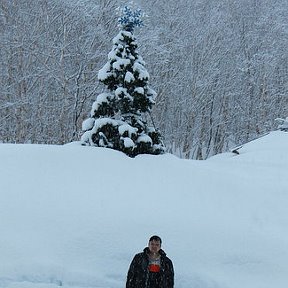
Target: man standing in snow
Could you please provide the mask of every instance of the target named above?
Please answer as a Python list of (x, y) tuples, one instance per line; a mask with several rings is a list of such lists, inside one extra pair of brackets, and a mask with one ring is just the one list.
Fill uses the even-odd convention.
[(173, 288), (174, 284), (174, 271), (172, 261), (167, 257), (165, 252), (161, 249), (162, 239), (158, 236), (152, 236), (149, 240), (148, 247), (146, 247), (142, 253), (136, 254), (131, 263), (128, 272), (126, 284), (126, 288)]

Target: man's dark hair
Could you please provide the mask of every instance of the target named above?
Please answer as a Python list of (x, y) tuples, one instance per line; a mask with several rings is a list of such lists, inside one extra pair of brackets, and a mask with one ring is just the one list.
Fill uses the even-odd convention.
[(162, 243), (162, 241), (160, 237), (156, 235), (152, 235), (154, 236), (150, 237), (149, 242), (154, 241), (152, 240), (157, 241), (159, 241), (161, 245)]

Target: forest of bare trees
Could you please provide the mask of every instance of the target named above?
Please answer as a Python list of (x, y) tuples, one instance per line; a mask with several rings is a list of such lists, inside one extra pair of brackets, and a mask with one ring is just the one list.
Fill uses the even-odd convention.
[[(149, 17), (145, 18), (145, 26), (135, 32), (148, 71), (151, 77), (150, 85), (158, 94), (152, 118), (163, 135), (167, 150), (183, 158), (203, 159), (250, 140), (276, 128), (274, 119), (288, 116), (288, 1), (254, 0), (177, 0), (141, 0), (135, 1)], [(116, 8), (124, 1), (110, 0), (0, 0), (0, 143), (33, 143), (62, 144), (80, 139), (82, 122), (90, 112), (91, 104), (104, 88), (97, 80), (97, 73), (107, 60), (107, 54), (110, 50), (113, 37), (118, 33)]]

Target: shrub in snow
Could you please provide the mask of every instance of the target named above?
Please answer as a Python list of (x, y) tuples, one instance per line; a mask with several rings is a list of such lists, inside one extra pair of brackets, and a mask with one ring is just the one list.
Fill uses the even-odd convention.
[(288, 132), (288, 117), (285, 118), (287, 119), (277, 118), (275, 121), (279, 123), (278, 129), (282, 131)]
[(84, 145), (91, 145), (115, 149), (123, 152), (132, 157), (141, 154), (162, 154), (165, 150), (159, 133), (154, 127), (150, 127), (144, 119), (146, 119), (145, 114), (150, 113), (156, 97), (156, 92), (148, 87), (149, 75), (145, 67), (145, 63), (139, 54), (137, 48), (137, 42), (135, 36), (133, 35), (134, 27), (142, 26), (141, 13), (140, 9), (133, 11), (129, 6), (121, 10), (122, 14), (118, 21), (121, 29), (117, 36), (113, 40), (113, 47), (111, 51), (108, 55), (108, 61), (98, 73), (98, 80), (106, 85), (109, 92), (100, 94), (93, 104), (89, 119), (84, 121), (82, 127), (84, 133), (81, 139)]

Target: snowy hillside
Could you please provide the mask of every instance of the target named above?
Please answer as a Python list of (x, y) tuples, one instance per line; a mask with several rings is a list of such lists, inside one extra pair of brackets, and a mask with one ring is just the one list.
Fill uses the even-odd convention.
[(132, 159), (116, 151), (92, 147), (83, 147), (76, 143), (60, 146), (0, 144), (0, 287), (19, 288), (55, 288), (59, 286), (73, 288), (93, 287), (98, 288), (124, 288), (127, 270), (133, 256), (144, 248), (151, 234), (159, 234), (163, 240), (163, 248), (174, 263), (176, 278), (175, 288), (286, 288), (288, 284), (288, 176), (288, 132), (274, 132), (266, 136), (245, 145), (239, 150), (240, 155), (229, 153), (218, 155), (206, 161), (181, 160), (171, 155), (156, 156), (142, 155)]

